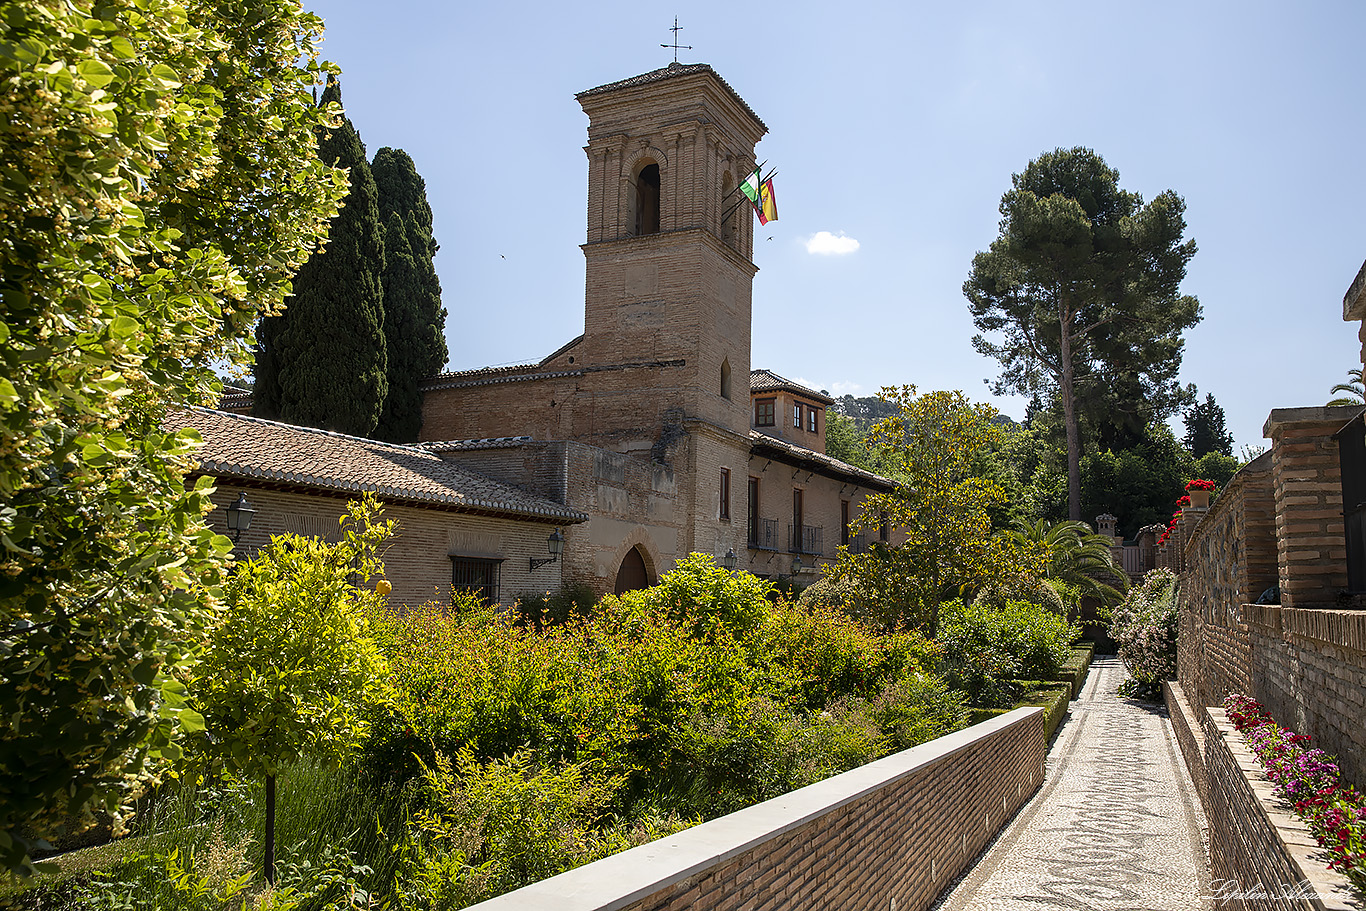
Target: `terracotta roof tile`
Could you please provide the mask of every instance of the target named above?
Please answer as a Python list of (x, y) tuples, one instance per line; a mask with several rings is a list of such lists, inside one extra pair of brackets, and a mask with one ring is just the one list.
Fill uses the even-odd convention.
[(204, 437), (205, 444), (200, 453), (202, 471), (212, 476), (232, 476), (340, 492), (374, 492), (382, 496), (418, 503), (438, 504), (461, 511), (550, 519), (578, 523), (588, 518), (581, 512), (445, 462), (433, 452), (420, 446), (398, 445), (203, 408), (189, 408), (170, 412), (165, 423), (170, 429), (193, 427)]
[(783, 390), (793, 392), (828, 405), (833, 404), (836, 400), (827, 394), (814, 390), (765, 369), (752, 369), (750, 379), (751, 393)]
[(791, 464), (858, 482), (877, 489), (889, 491), (895, 488), (895, 483), (889, 479), (832, 457), (756, 431), (750, 430), (751, 450), (756, 454), (777, 459)]
[(580, 99), (621, 89), (649, 84), (667, 79), (703, 73), (710, 73), (743, 109), (747, 113), (767, 132), (767, 128), (763, 122), (744, 100), (709, 64), (702, 63), (684, 64), (674, 62), (665, 67), (642, 74), (599, 86), (577, 93), (575, 97)]

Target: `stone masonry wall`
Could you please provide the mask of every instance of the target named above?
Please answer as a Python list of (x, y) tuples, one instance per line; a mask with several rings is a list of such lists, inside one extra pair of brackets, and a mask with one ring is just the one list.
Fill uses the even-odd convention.
[(1216, 704), (1229, 692), (1249, 692), (1250, 655), (1246, 628), (1240, 617), (1240, 606), (1254, 600), (1277, 580), (1277, 553), (1270, 454), (1265, 454), (1238, 471), (1187, 537), (1181, 587), (1180, 633), (1178, 639), (1179, 680), (1186, 693), (1200, 705)]
[(1044, 717), (1040, 709), (1020, 709), (763, 803), (474, 906), (470, 911), (676, 911), (769, 911), (826, 908), (848, 911), (921, 911), (967, 867), (1044, 780)]
[[(434, 600), (449, 601), (452, 578), (451, 554), (500, 559), (499, 602), (509, 604), (521, 594), (560, 587), (562, 564), (554, 563), (529, 571), (529, 557), (544, 558), (547, 554), (546, 539), (554, 525), (469, 515), (448, 511), (382, 502), (383, 518), (397, 521), (396, 532), (382, 551), (387, 577), (393, 584), (390, 602), (401, 605), (415, 605)], [(244, 492), (256, 511), (251, 527), (243, 533), (235, 552), (248, 555), (266, 544), (272, 535), (288, 532), (339, 541), (339, 518), (346, 512), (347, 496), (243, 486), (225, 478), (211, 498), (218, 507), (207, 516), (211, 529), (227, 535), (223, 507), (235, 500), (239, 492)]]
[(1312, 909), (1341, 911), (1358, 906), (1352, 902), (1346, 878), (1327, 869), (1328, 858), (1290, 808), (1276, 797), (1258, 762), (1220, 707), (1201, 710), (1204, 745), (1203, 765), (1208, 784), (1206, 815), (1219, 823), (1210, 827), (1211, 884), (1217, 907), (1285, 911)]

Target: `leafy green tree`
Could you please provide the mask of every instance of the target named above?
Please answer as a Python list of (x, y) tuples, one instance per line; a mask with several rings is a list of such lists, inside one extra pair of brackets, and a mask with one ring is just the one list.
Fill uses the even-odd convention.
[(1228, 484), (1232, 477), (1244, 463), (1236, 457), (1218, 452), (1209, 452), (1194, 460), (1191, 472), (1192, 478), (1200, 478), (1214, 481), (1220, 490)]
[(439, 246), (434, 239), (432, 213), (426, 197), (425, 184), (410, 157), (403, 150), (384, 147), (378, 151), (370, 167), (377, 185), (379, 217), (385, 229), (386, 264), (383, 276), (388, 393), (374, 436), (399, 443), (417, 440), (421, 424), (421, 397), (418, 387), (422, 380), (438, 372), (446, 363), (448, 352), (445, 337), (446, 311), (442, 304), (441, 289), (433, 260)]
[(976, 335), (974, 346), (1003, 365), (995, 391), (1031, 393), (1043, 387), (1056, 389), (1062, 401), (1068, 456), (1068, 507), (1071, 520), (1081, 519), (1081, 447), (1077, 395), (1120, 381), (1130, 400), (1174, 398), (1183, 345), (1182, 332), (1200, 320), (1199, 301), (1178, 291), (1196, 244), (1185, 240), (1184, 201), (1170, 190), (1145, 205), (1140, 195), (1119, 189), (1119, 174), (1090, 149), (1076, 148), (1045, 153), (1012, 178), (1014, 188), (1001, 197), (1001, 233), (987, 251), (977, 254), (963, 289), (978, 330), (1002, 335), (998, 343)]
[(1366, 402), (1366, 388), (1363, 384), (1363, 372), (1361, 368), (1353, 368), (1348, 371), (1349, 382), (1334, 385), (1330, 391), (1334, 393), (1344, 393), (1344, 395), (1338, 396), (1325, 403), (1329, 406), (1346, 405), (1360, 405)]
[(1091, 515), (1107, 512), (1117, 516), (1120, 532), (1131, 536), (1142, 526), (1167, 522), (1178, 498), (1184, 494), (1184, 483), (1193, 476), (1193, 460), (1165, 423), (1148, 427), (1145, 439), (1130, 448), (1089, 453), (1083, 458), (1082, 471), (1084, 502)]
[(282, 768), (306, 755), (339, 764), (369, 731), (370, 706), (382, 702), (386, 666), (374, 641), (367, 637), (363, 617), (382, 603), (383, 581), (373, 589), (360, 587), (384, 571), (377, 548), (392, 533), (392, 522), (377, 522), (378, 508), (372, 495), (351, 504), (341, 522), (342, 540), (335, 544), (296, 535), (278, 535), (239, 569), (227, 587), (228, 608), (213, 632), (190, 687), (192, 705), (203, 714), (207, 728), (195, 756), (201, 762), (266, 780), (264, 873), (267, 881), (274, 883), (275, 780)]
[(1194, 457), (1198, 458), (1212, 452), (1232, 456), (1233, 435), (1227, 430), (1224, 410), (1217, 403), (1211, 393), (1207, 394), (1203, 403), (1196, 403), (1187, 411), (1184, 421), (1187, 433), (1184, 438), (1184, 443)]
[(21, 873), (31, 871), (30, 849), (69, 820), (82, 827), (97, 805), (117, 812), (176, 751), (177, 721), (192, 725), (177, 683), (214, 614), (228, 541), (212, 536), (201, 521), (210, 504), (203, 484), (185, 489), (197, 437), (159, 429), (167, 407), (216, 400), (215, 365), (247, 362), (251, 326), (260, 314), (279, 310), (294, 272), (322, 237), (344, 191), (346, 178), (316, 157), (314, 132), (326, 118), (308, 96), (324, 67), (315, 61), (322, 20), (282, 0), (229, 5), (210, 0), (144, 0), (126, 5), (76, 0), (63, 4), (1, 2), (0, 115), (0, 311), (0, 642), (0, 866)]
[(1122, 600), (1128, 588), (1127, 575), (1114, 559), (1112, 539), (1093, 532), (1090, 526), (1082, 522), (1065, 521), (1053, 523), (1041, 519), (1033, 522), (1021, 522), (1012, 533), (1023, 546), (1038, 547), (1044, 555), (1043, 580), (1047, 583), (1057, 583), (1077, 590), (1080, 595), (1093, 597), (1108, 607)]
[(990, 576), (996, 565), (990, 509), (1002, 500), (1001, 487), (975, 473), (974, 454), (997, 443), (1002, 431), (992, 420), (995, 413), (989, 406), (972, 404), (959, 392), (933, 392), (918, 396), (913, 385), (883, 391), (899, 412), (875, 425), (869, 437), (873, 450), (895, 466), (903, 480), (894, 492), (870, 497), (863, 506), (862, 521), (867, 528), (885, 519), (906, 539), (893, 547), (875, 547), (862, 554), (842, 553), (832, 574), (853, 577), (866, 594), (865, 604), (876, 605), (877, 615), (865, 618), (887, 629), (917, 628), (932, 638), (938, 629), (940, 604), (947, 597)]
[(827, 410), (825, 436), (826, 453), (832, 457), (848, 463), (857, 465), (865, 455), (863, 444), (863, 436), (852, 419), (834, 410)]
[[(341, 210), (331, 223), (327, 243), (300, 268), (284, 312), (262, 320), (257, 332), (258, 344), (254, 410), (262, 416), (367, 437), (376, 427), (388, 391), (382, 276), (384, 269), (384, 237), (378, 214), (377, 191), (359, 134), (344, 116), (331, 129), (319, 131), (318, 154), (323, 161), (347, 171), (350, 185)], [(331, 78), (318, 107), (336, 113), (341, 102), (340, 83)]]

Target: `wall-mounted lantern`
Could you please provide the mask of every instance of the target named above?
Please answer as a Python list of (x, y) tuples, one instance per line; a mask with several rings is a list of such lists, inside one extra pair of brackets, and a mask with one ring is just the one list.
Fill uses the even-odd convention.
[(235, 544), (240, 538), (241, 532), (249, 529), (256, 510), (251, 507), (244, 494), (239, 492), (239, 496), (235, 502), (225, 508), (228, 530), (232, 533), (232, 537)]
[(791, 572), (794, 576), (800, 573), (804, 569), (804, 565), (800, 555), (796, 555), (793, 559), (791, 568)]
[(530, 570), (534, 570), (541, 566), (558, 561), (563, 551), (565, 539), (559, 529), (555, 529), (547, 539), (548, 552), (551, 556), (545, 559), (530, 558)]
[(729, 548), (722, 561), (724, 567), (727, 572), (733, 572), (737, 564), (737, 557), (733, 548)]

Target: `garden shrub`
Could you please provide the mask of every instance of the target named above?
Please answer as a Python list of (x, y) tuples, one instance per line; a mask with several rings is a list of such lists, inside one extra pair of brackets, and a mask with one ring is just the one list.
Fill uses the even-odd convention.
[(1014, 681), (1022, 677), (1035, 679), (1052, 677), (1069, 658), (1077, 629), (1049, 610), (1024, 601), (1006, 601), (1002, 607), (993, 607), (989, 601), (980, 598), (969, 606), (955, 601), (946, 604), (939, 642), (943, 649), (943, 664), (948, 682), (965, 690), (972, 705), (982, 707), (1007, 707), (1019, 696), (1020, 688)]
[(1162, 681), (1175, 676), (1178, 626), (1177, 600), (1179, 580), (1169, 569), (1161, 568), (1149, 571), (1138, 585), (1132, 588), (1122, 603), (1113, 610), (1109, 634), (1118, 644), (1119, 656), (1132, 676), (1121, 685), (1120, 694), (1137, 698), (1154, 699), (1160, 696)]
[(527, 594), (517, 599), (514, 607), (521, 625), (531, 627), (539, 632), (550, 626), (562, 625), (576, 619), (588, 618), (599, 600), (595, 591), (587, 584), (570, 582), (564, 585), (553, 593), (548, 591), (543, 595)]

